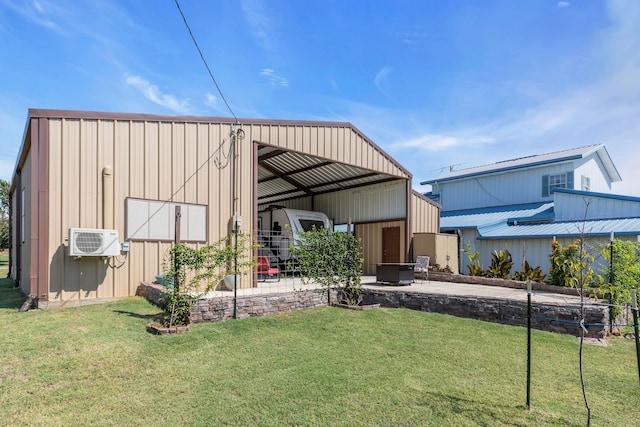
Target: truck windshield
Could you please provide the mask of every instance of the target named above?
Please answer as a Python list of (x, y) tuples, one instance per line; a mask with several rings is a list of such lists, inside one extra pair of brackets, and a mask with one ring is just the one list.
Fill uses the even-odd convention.
[(319, 230), (325, 227), (325, 225), (323, 221), (317, 220), (310, 220), (300, 219), (299, 221), (304, 231), (311, 231), (315, 227), (316, 230)]

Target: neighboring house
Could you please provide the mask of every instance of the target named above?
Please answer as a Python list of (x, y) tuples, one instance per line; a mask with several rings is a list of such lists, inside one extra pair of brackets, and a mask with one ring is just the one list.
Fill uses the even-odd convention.
[(442, 204), (441, 231), (458, 234), (459, 238), (460, 256), (460, 273), (467, 273), (468, 261), (463, 251), (468, 244), (471, 252), (480, 252), (480, 261), (485, 269), (490, 264), (492, 251), (506, 249), (512, 254), (514, 265), (512, 272), (518, 271), (525, 258), (532, 267), (539, 266), (546, 272), (550, 266), (548, 257), (553, 239), (565, 244), (572, 242), (583, 233), (593, 245), (608, 243), (612, 232), (620, 238), (637, 240), (640, 235), (640, 198), (622, 196), (611, 194), (611, 184), (622, 180), (604, 145), (600, 144), (551, 153), (520, 158), (453, 172), (420, 184), (431, 184), (432, 192), (426, 195)]
[[(272, 205), (325, 212), (335, 225), (353, 223), (355, 234), (363, 240), (365, 274), (374, 274), (377, 262), (410, 262), (412, 233), (436, 233), (439, 228), (439, 205), (412, 190), (412, 174), (350, 123), (251, 119), (235, 120), (223, 118), (30, 109), (10, 191), (11, 225), (10, 274), (23, 292), (50, 306), (133, 295), (141, 281), (151, 282), (162, 270), (163, 259), (175, 239), (197, 245), (213, 243), (229, 234), (237, 220), (241, 233), (257, 230), (259, 209)], [(82, 243), (85, 251), (99, 241), (109, 242), (116, 234), (84, 233), (70, 236), (70, 228), (116, 230), (119, 239), (104, 251), (107, 256), (71, 256), (69, 239)], [(257, 276), (241, 278), (240, 287), (257, 286)], [(230, 151), (230, 143), (236, 137), (236, 153)]]

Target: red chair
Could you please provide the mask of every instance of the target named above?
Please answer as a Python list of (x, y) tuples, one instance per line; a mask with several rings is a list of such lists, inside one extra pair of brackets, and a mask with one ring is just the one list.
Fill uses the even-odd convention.
[(257, 256), (257, 265), (258, 281), (260, 281), (262, 276), (262, 281), (266, 281), (266, 279), (273, 276), (277, 276), (278, 282), (280, 279), (280, 269), (277, 267), (271, 267), (268, 256)]

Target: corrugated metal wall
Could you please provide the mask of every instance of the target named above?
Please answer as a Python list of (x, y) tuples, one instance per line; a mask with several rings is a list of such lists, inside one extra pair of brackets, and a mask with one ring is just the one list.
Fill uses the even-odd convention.
[[(214, 242), (226, 235), (229, 220), (232, 216), (231, 190), (231, 167), (217, 168), (214, 159), (224, 160), (220, 148), (220, 142), (227, 140), (221, 150), (228, 151), (230, 126), (226, 125), (195, 123), (116, 120), (50, 119), (51, 166), (50, 171), (50, 253), (51, 259), (50, 300), (66, 301), (133, 295), (140, 281), (152, 281), (162, 270), (162, 261), (171, 245), (165, 242), (131, 242), (127, 261), (123, 256), (106, 260), (87, 257), (75, 261), (67, 256), (66, 240), (69, 227), (103, 228), (102, 171), (105, 166), (113, 167), (114, 207), (114, 226), (120, 233), (120, 240), (124, 239), (125, 221), (125, 201), (127, 197), (177, 202), (205, 204), (209, 206), (208, 242)], [(239, 145), (239, 216), (246, 218), (245, 227), (250, 227), (252, 212), (250, 143)]]
[(32, 224), (30, 220), (32, 211), (32, 207), (31, 203), (33, 190), (31, 177), (32, 175), (32, 166), (33, 156), (30, 151), (22, 167), (21, 180), (21, 187), (15, 189), (17, 202), (21, 204), (22, 214), (23, 219), (22, 224), (23, 230), (19, 229), (15, 229), (14, 238), (18, 245), (18, 240), (22, 240), (20, 248), (20, 256), (21, 266), (16, 265), (12, 269), (15, 274), (17, 274), (17, 269), (20, 268), (20, 288), (22, 292), (28, 295), (31, 293), (31, 284), (30, 280), (31, 268), (31, 237)]
[(599, 192), (610, 192), (611, 188), (611, 182), (607, 172), (599, 157), (596, 155), (580, 160), (576, 160), (576, 167), (574, 179), (574, 189), (578, 190), (582, 190), (581, 186), (582, 176), (589, 177), (590, 191)]
[[(152, 116), (128, 119), (125, 113), (122, 118), (97, 113), (95, 118), (73, 118), (66, 112), (62, 117), (40, 118), (49, 122), (49, 140), (40, 142), (48, 145), (50, 154), (49, 183), (49, 300), (59, 302), (133, 295), (140, 281), (152, 281), (162, 270), (162, 261), (171, 243), (154, 241), (130, 242), (130, 255), (106, 259), (87, 257), (75, 260), (68, 256), (66, 239), (70, 227), (103, 228), (103, 168), (110, 166), (113, 171), (113, 227), (119, 231), (121, 242), (125, 237), (126, 222), (125, 201), (126, 197), (208, 205), (208, 236), (210, 244), (228, 234), (234, 204), (231, 188), (232, 176), (230, 164), (226, 165), (229, 147), (230, 124), (172, 121), (164, 118), (155, 120)], [(251, 231), (255, 198), (253, 192), (253, 142), (261, 142), (396, 176), (406, 183), (407, 173), (355, 130), (347, 127), (285, 124), (244, 124), (245, 139), (238, 144), (237, 169), (237, 209), (243, 221), (242, 231)], [(405, 247), (405, 222), (364, 224), (360, 234), (371, 254), (370, 266), (380, 261), (379, 232), (384, 225), (399, 224), (403, 227), (401, 247)], [(28, 246), (23, 246), (24, 260), (28, 264), (30, 250)], [(243, 280), (240, 286), (251, 286), (250, 280)], [(23, 180), (31, 175), (23, 167)], [(378, 198), (377, 207), (382, 209), (383, 201)], [(307, 208), (307, 201), (301, 200), (302, 207)], [(398, 192), (392, 185), (390, 193)], [(86, 117), (93, 114), (79, 114)]]
[(426, 200), (422, 197), (412, 192), (411, 201), (411, 205), (412, 233), (424, 232), (427, 233), (439, 233), (440, 217), (440, 208), (436, 205)]
[[(441, 184), (441, 195), (440, 202), (446, 210), (470, 209), (486, 207), (547, 201), (551, 201), (552, 197), (542, 198), (542, 176), (549, 174), (560, 174), (573, 170), (573, 162), (553, 165), (525, 170), (518, 170), (511, 173), (502, 173), (494, 175), (471, 178), (455, 182), (446, 182)], [(579, 179), (579, 175), (574, 178)]]
[(407, 173), (400, 166), (393, 162), (382, 152), (361, 135), (351, 128), (335, 126), (308, 125), (252, 124), (243, 127), (252, 140), (277, 146), (284, 149), (302, 152), (306, 154), (387, 174), (404, 178), (408, 178)]
[[(292, 199), (281, 201), (275, 204), (291, 209), (308, 210), (313, 210), (313, 202), (312, 197), (308, 196), (303, 198)], [(266, 210), (270, 204), (258, 205), (258, 211)]]
[(554, 213), (556, 221), (578, 221), (594, 219), (640, 217), (640, 203), (635, 201), (624, 200), (602, 197), (587, 197), (581, 194), (554, 193)]
[(402, 262), (406, 262), (406, 255), (403, 250), (406, 246), (406, 225), (405, 221), (389, 221), (385, 222), (381, 222), (360, 224), (356, 224), (355, 229), (355, 235), (362, 239), (363, 253), (363, 257), (365, 261), (363, 268), (365, 275), (371, 275), (376, 274), (376, 264), (382, 263), (382, 229), (388, 227), (400, 227), (400, 254), (399, 258)]
[(315, 209), (326, 213), (329, 218), (333, 218), (336, 224), (347, 223), (349, 216), (353, 223), (405, 218), (407, 214), (406, 209), (406, 179), (393, 182), (362, 187), (320, 195), (315, 198)]
[[(514, 264), (511, 273), (521, 271), (524, 256), (532, 268), (540, 267), (543, 273), (548, 274), (551, 265), (549, 259), (551, 248), (552, 238), (546, 238), (544, 239), (520, 239), (498, 240), (480, 240), (476, 241), (476, 249), (480, 254), (480, 258), (483, 268), (488, 268), (491, 262), (491, 253), (495, 250), (499, 251), (506, 249), (511, 253)], [(587, 250), (597, 255), (601, 249), (609, 244), (609, 237), (587, 237)], [(564, 246), (570, 245), (575, 242), (576, 238), (559, 238), (556, 240)], [(594, 271), (598, 270), (602, 264), (602, 257), (596, 256), (593, 266)], [(624, 240), (637, 241), (636, 236), (622, 236), (617, 238)], [(468, 261), (464, 259), (463, 273), (467, 274), (467, 269)], [(461, 258), (466, 258), (463, 253)]]

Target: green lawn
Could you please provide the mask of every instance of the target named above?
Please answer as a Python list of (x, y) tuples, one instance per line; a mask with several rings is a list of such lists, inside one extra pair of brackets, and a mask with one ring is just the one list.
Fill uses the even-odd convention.
[[(354, 311), (335, 308), (310, 309), (274, 317), (195, 325), (190, 333), (172, 337), (156, 337), (145, 332), (145, 326), (159, 310), (141, 299), (133, 298), (108, 304), (17, 313), (22, 300), (11, 297), (10, 281), (1, 280), (0, 297), (14, 302), (1, 304), (0, 313), (0, 425), (82, 425), (274, 425), (343, 425), (362, 426), (464, 425), (502, 426), (586, 425), (578, 372), (578, 341), (570, 336), (533, 331), (532, 409), (525, 408), (526, 329), (401, 309)], [(592, 408), (594, 426), (640, 426), (640, 394), (633, 341), (616, 338), (609, 347), (585, 347), (586, 384)]]

